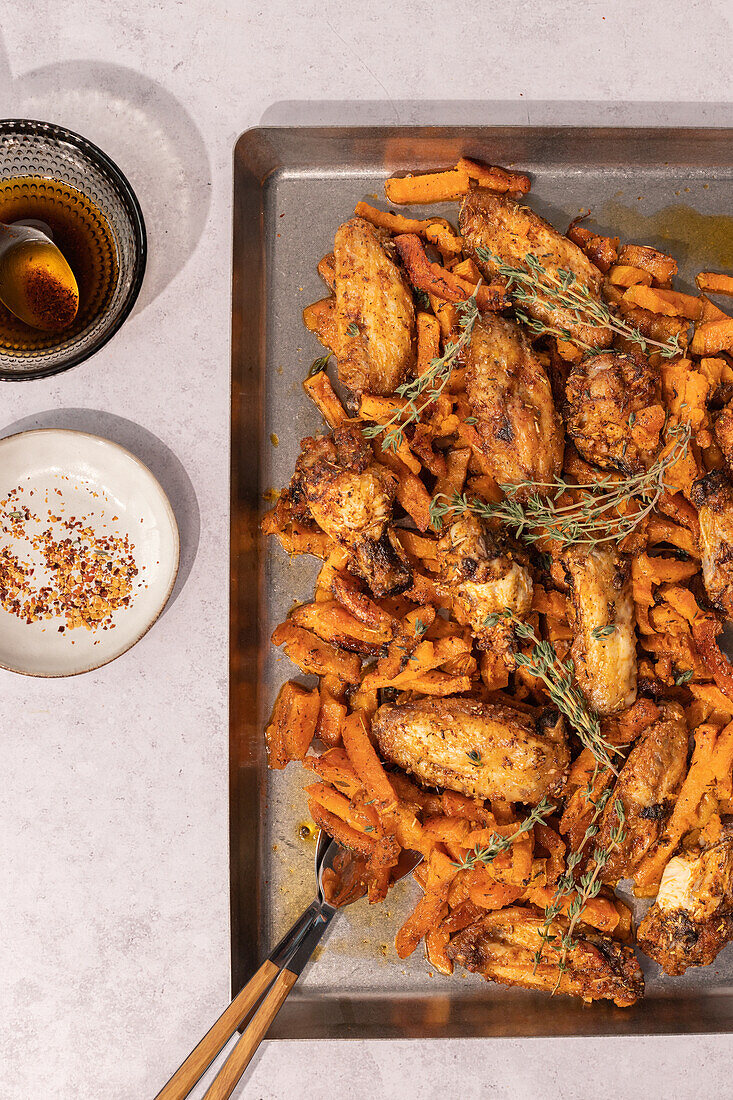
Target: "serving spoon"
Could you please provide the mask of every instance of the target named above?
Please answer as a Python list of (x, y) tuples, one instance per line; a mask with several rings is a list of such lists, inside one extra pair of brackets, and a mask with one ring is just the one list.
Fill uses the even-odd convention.
[(75, 276), (62, 253), (52, 240), (52, 232), (45, 223), (30, 219), (8, 225), (0, 223), (0, 301), (17, 317), (31, 327), (48, 331), (62, 331), (72, 323), (78, 311), (79, 291)]
[[(183, 1100), (253, 1009), (257, 1006), (246, 1027), (204, 1096), (204, 1100), (228, 1100), (250, 1061), (322, 937), (339, 909), (364, 897), (366, 886), (360, 873), (365, 864), (321, 829), (318, 836), (315, 863), (317, 895), (265, 961), (158, 1094), (154, 1100)], [(411, 874), (422, 860), (421, 854), (404, 850), (393, 873), (393, 882)]]

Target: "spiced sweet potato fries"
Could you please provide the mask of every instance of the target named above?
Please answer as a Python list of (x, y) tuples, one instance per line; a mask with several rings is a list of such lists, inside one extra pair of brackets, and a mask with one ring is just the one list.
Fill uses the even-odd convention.
[(425, 856), (415, 875), (424, 893), (396, 937), (397, 954), (405, 958), (423, 939), (430, 964), (445, 975), (457, 964), (500, 982), (631, 1005), (644, 993), (630, 911), (613, 889), (628, 878), (638, 896), (658, 896), (637, 942), (673, 974), (712, 960), (733, 932), (733, 671), (717, 637), (733, 606), (733, 321), (707, 295), (733, 293), (732, 276), (703, 271), (696, 296), (674, 290), (675, 260), (644, 243), (624, 243), (573, 222), (564, 236), (523, 204), (531, 182), (525, 174), (463, 158), (451, 170), (386, 180), (386, 198), (396, 206), (460, 200), (457, 226), (442, 217), (414, 218), (359, 202), (318, 267), (330, 294), (304, 311), (305, 322), (335, 358), (343, 401), (320, 362), (303, 386), (324, 416), (326, 435), (304, 440), (293, 478), (262, 525), (288, 552), (322, 559), (312, 603), (296, 607), (272, 637), (313, 686), (288, 681), (280, 691), (266, 735), (271, 768), (300, 761), (313, 777), (306, 789), (311, 819), (360, 857), (370, 902), (384, 900), (402, 848)]

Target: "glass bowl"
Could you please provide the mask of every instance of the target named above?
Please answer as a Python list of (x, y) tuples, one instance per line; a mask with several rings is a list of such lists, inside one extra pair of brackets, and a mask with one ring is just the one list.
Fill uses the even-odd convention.
[[(85, 241), (106, 270), (103, 290), (88, 299), (68, 333), (55, 334), (47, 339), (23, 339), (23, 325), (14, 333), (0, 335), (0, 379), (18, 381), (40, 378), (64, 371), (88, 359), (114, 335), (131, 311), (141, 287), (147, 257), (145, 224), (138, 200), (125, 176), (104, 152), (80, 135), (54, 124), (28, 120), (0, 119), (0, 189), (17, 191), (20, 199), (47, 189), (64, 217), (77, 220), (84, 231)], [(82, 199), (91, 200), (88, 209)]]

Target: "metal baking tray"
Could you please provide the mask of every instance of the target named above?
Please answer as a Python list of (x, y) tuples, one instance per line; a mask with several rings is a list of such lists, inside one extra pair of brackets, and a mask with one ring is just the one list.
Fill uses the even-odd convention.
[[(293, 604), (310, 598), (319, 563), (305, 556), (289, 561), (274, 539), (267, 546), (257, 530), (267, 493), (288, 483), (301, 438), (322, 428), (320, 416), (300, 388), (309, 366), (322, 349), (301, 322), (301, 308), (326, 293), (316, 271), (317, 259), (332, 249), (335, 230), (361, 198), (383, 198), (382, 180), (393, 171), (447, 167), (463, 154), (496, 163), (517, 165), (534, 176), (531, 205), (562, 230), (581, 210), (592, 209), (590, 225), (674, 252), (684, 280), (701, 268), (725, 269), (733, 265), (731, 221), (720, 216), (733, 208), (733, 131), (712, 129), (422, 128), (264, 128), (247, 131), (237, 142), (234, 158), (231, 621), (231, 908), (233, 989), (237, 992), (313, 894), (314, 841), (301, 839), (299, 829), (307, 817), (301, 768), (268, 774), (262, 733), (279, 685), (298, 671), (269, 642), (270, 632)], [(601, 1003), (589, 1008), (574, 1000), (501, 987), (472, 975), (434, 976), (419, 950), (405, 962), (396, 958), (392, 938), (420, 891), (410, 879), (399, 884), (380, 907), (361, 901), (344, 912), (277, 1018), (269, 1035), (289, 1038), (609, 1035), (732, 1031), (733, 1027), (733, 948), (726, 949), (713, 966), (670, 980), (646, 960), (647, 996), (631, 1010)], [(445, 214), (455, 219), (455, 204)]]

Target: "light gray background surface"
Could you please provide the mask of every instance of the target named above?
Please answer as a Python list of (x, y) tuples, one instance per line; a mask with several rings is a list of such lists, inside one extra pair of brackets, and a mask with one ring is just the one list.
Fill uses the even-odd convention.
[[(0, 673), (3, 756), (0, 913), (1, 1096), (12, 1100), (150, 1100), (226, 1003), (229, 990), (227, 807), (227, 595), (231, 154), (238, 133), (259, 123), (576, 123), (733, 125), (730, 8), (729, 0), (519, 0), (515, 3), (371, 0), (175, 0), (28, 0), (4, 7), (0, 33), (1, 114), (55, 120), (83, 133), (108, 151), (132, 180), (144, 208), (150, 239), (150, 266), (138, 305), (121, 332), (95, 358), (67, 375), (33, 383), (0, 385), (0, 434), (39, 424), (80, 427), (117, 439), (147, 460), (170, 494), (183, 532), (183, 569), (172, 606), (138, 646), (111, 666), (77, 679), (43, 682)], [(236, 1095), (256, 1098), (473, 1098), (666, 1097), (733, 1097), (729, 1038), (610, 1040), (281, 1043), (265, 1045)]]

